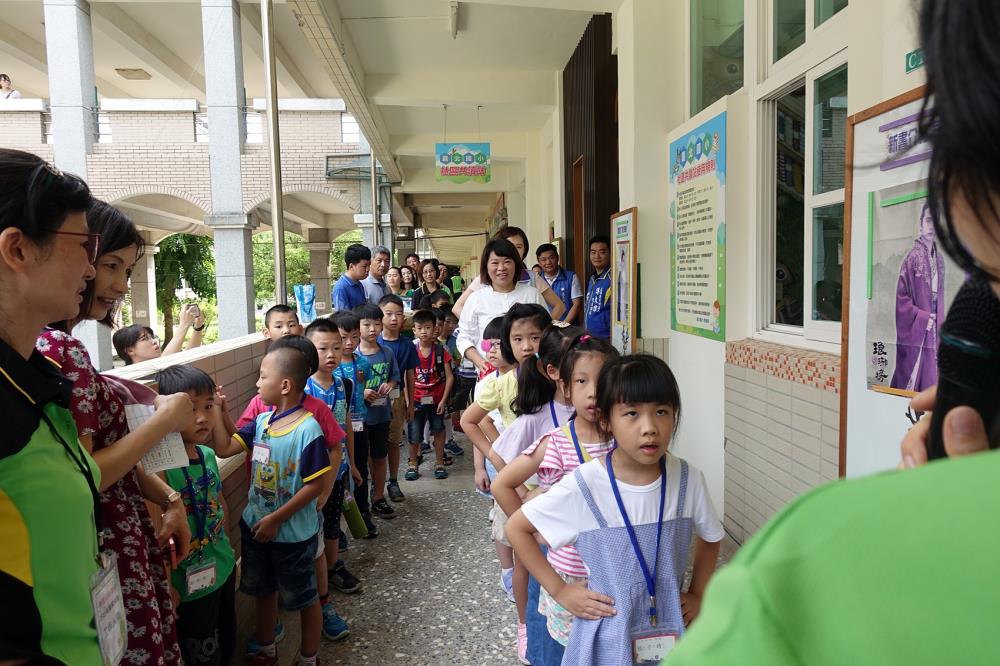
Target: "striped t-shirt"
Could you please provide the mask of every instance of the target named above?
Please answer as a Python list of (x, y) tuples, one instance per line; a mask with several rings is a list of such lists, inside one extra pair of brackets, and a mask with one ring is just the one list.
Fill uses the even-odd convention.
[[(543, 441), (548, 441), (544, 456), (537, 471), (537, 476), (541, 486), (547, 488), (553, 486), (587, 460), (597, 458), (606, 454), (612, 447), (612, 441), (593, 443), (580, 442), (581, 452), (585, 450), (589, 457), (582, 461), (570, 436), (569, 425), (551, 431), (524, 451), (524, 455), (531, 455)], [(557, 572), (576, 577), (589, 577), (589, 572), (574, 545), (567, 545), (561, 548), (548, 550), (547, 558), (550, 564)]]

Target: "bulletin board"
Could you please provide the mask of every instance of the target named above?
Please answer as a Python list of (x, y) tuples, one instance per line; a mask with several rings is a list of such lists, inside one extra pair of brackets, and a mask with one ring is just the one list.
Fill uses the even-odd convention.
[(899, 443), (911, 424), (907, 414), (909, 396), (936, 382), (937, 329), (964, 276), (941, 251), (925, 208), (930, 147), (921, 141), (917, 129), (924, 91), (922, 86), (853, 115), (848, 119), (845, 205), (844, 280), (848, 287), (844, 290), (842, 310), (840, 468), (841, 476), (854, 477), (894, 468), (899, 461)]
[(637, 209), (633, 207), (614, 214), (611, 218), (612, 242), (611, 252), (612, 256), (612, 291), (611, 342), (622, 355), (635, 352), (636, 324), (637, 284)]

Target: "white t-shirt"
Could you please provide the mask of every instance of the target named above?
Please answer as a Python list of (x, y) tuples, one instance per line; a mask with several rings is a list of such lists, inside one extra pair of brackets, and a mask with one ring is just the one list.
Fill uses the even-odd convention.
[[(545, 279), (539, 279), (539, 275), (533, 271), (526, 269), (527, 276), (527, 280), (521, 279), (519, 283), (535, 287), (540, 292), (544, 292), (550, 288), (550, 284)], [(482, 284), (479, 276), (476, 276), (470, 284), (466, 287), (466, 291), (475, 292), (481, 288)]]
[(551, 412), (547, 403), (535, 414), (519, 415), (511, 425), (506, 428), (501, 436), (493, 444), (493, 449), (506, 463), (510, 462), (543, 436), (552, 430), (566, 424), (574, 412), (573, 406), (554, 401), (553, 405), (555, 410), (557, 423), (553, 423)]
[(529, 304), (534, 303), (546, 308), (546, 303), (538, 290), (527, 284), (516, 283), (512, 292), (498, 292), (489, 286), (483, 286), (472, 294), (462, 310), (458, 328), (457, 350), (463, 358), (469, 348), (478, 346), (482, 339), (485, 329), (494, 318), (505, 315), (512, 306), (518, 303)]
[[(521, 511), (552, 548), (556, 548), (575, 543), (580, 533), (598, 529), (598, 524), (587, 504), (573, 474), (568, 474), (547, 492), (536, 497), (524, 504)], [(721, 541), (724, 535), (723, 527), (709, 499), (703, 475), (699, 470), (689, 465), (684, 515), (693, 519), (694, 532), (699, 538), (711, 543)], [(661, 478), (646, 486), (635, 486), (618, 481), (619, 490), (630, 521), (634, 526), (656, 523), (659, 506)], [(594, 460), (578, 467), (609, 527), (623, 527), (624, 523), (613, 494), (606, 469), (601, 460)], [(668, 455), (667, 476), (667, 499), (664, 520), (676, 519), (681, 471), (681, 459)]]

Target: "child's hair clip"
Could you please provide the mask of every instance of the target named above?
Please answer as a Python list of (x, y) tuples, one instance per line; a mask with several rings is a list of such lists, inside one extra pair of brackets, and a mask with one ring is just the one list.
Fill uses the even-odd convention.
[(552, 326), (559, 328), (565, 328), (571, 325), (569, 322), (561, 320), (553, 320), (551, 323)]

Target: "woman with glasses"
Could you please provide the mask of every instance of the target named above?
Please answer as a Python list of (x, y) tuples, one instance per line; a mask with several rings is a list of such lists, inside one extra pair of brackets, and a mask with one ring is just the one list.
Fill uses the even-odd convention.
[[(100, 472), (97, 478), (104, 552), (115, 554), (128, 626), (123, 664), (179, 664), (181, 657), (176, 635), (173, 605), (164, 563), (169, 557), (165, 547), (170, 536), (174, 538), (178, 560), (186, 557), (190, 539), (186, 511), (179, 494), (157, 476), (145, 473), (138, 465), (141, 457), (168, 434), (185, 428), (193, 417), (193, 405), (186, 393), (155, 397), (156, 412), (140, 427), (131, 432), (125, 416), (125, 402), (115, 383), (97, 373), (83, 344), (69, 333), (77, 324), (90, 319), (110, 327), (128, 287), (129, 276), (144, 248), (143, 240), (132, 222), (121, 212), (105, 203), (94, 201), (87, 212), (87, 224), (92, 232), (101, 234), (101, 249), (87, 283), (76, 286), (76, 311), (62, 316), (36, 340), (36, 349), (56, 363), (71, 384), (72, 392), (68, 405), (84, 448), (91, 454)], [(146, 499), (163, 510), (163, 527), (157, 533), (152, 526)]]
[(0, 625), (0, 662), (102, 664), (90, 593), (90, 580), (99, 571), (95, 507), (98, 501), (99, 469), (80, 442), (69, 408), (72, 388), (55, 367), (35, 350), (35, 340), (48, 322), (76, 315), (87, 280), (92, 279), (100, 237), (87, 229), (86, 214), (91, 198), (87, 185), (79, 178), (58, 172), (36, 155), (0, 148), (0, 401), (4, 414), (4, 435), (0, 440), (0, 528), (3, 535), (0, 560), (0, 592), (4, 620)]
[(182, 351), (188, 330), (194, 331), (190, 341), (186, 348), (190, 349), (200, 346), (203, 340), (203, 332), (206, 324), (199, 307), (195, 304), (186, 304), (181, 307), (179, 324), (168, 344), (161, 349), (159, 338), (150, 327), (137, 324), (131, 325), (117, 330), (112, 337), (112, 343), (119, 357), (128, 365), (169, 355)]

